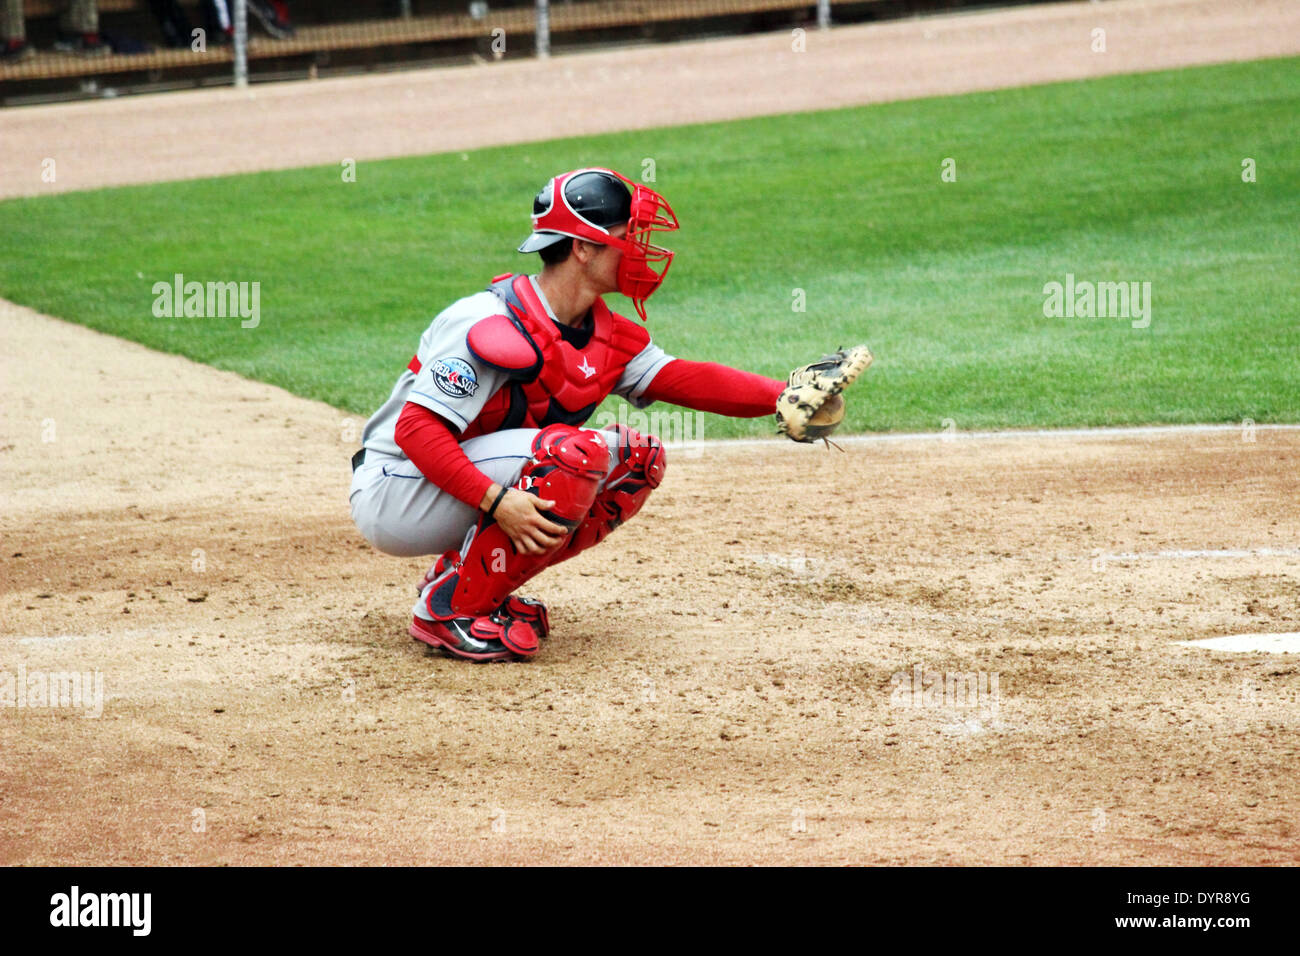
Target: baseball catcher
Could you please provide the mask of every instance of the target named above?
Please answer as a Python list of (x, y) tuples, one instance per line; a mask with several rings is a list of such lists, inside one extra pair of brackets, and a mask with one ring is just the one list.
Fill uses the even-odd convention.
[(616, 290), (629, 298), (643, 322), (646, 301), (662, 282), (674, 253), (654, 243), (655, 234), (679, 228), (673, 210), (660, 194), (609, 169), (586, 168), (555, 176), (533, 200), (533, 230), (517, 251), (541, 255), (540, 274), (497, 276), (485, 290), (455, 302), (434, 318), (387, 400), (368, 422), (352, 466), (351, 514), (363, 536), (378, 550), (398, 556), (437, 556), (419, 585), (410, 635), (455, 657), (483, 661), (529, 658), (549, 631), (547, 608), (515, 592), (532, 577), (598, 543), (640, 510), (664, 476), (667, 455), (659, 440), (619, 424), (597, 431), (582, 427), (605, 397), (614, 392), (641, 409), (657, 401), (734, 417), (775, 416), (779, 433), (807, 443), (829, 436), (844, 418), (842, 391), (866, 369), (872, 357), (864, 345), (841, 351), (793, 371), (785, 382), (718, 364), (674, 358), (653, 343), (644, 326), (609, 310), (602, 297)]

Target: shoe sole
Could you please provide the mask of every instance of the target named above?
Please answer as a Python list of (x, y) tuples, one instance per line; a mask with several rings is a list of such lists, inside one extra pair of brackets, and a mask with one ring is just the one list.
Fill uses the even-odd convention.
[(417, 623), (421, 619), (415, 618), (410, 626), (408, 631), (412, 638), (427, 645), (444, 651), (457, 658), (478, 662), (489, 662), (501, 660), (509, 660), (514, 656), (510, 651), (492, 652), (485, 654), (473, 654), (459, 650), (440, 636), (433, 632), (420, 627)]

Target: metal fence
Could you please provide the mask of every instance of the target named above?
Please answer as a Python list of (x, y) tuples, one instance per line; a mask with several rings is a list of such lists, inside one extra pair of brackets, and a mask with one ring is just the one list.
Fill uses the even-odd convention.
[[(855, 19), (887, 17), (964, 5), (966, 0), (351, 0), (345, 4), (320, 0), (77, 0), (0, 0), (0, 40), (5, 41), (0, 66), (0, 99), (8, 103), (10, 94), (62, 87), (90, 95), (112, 84), (128, 89), (172, 80), (172, 85), (247, 83), (251, 79), (317, 75), (320, 70), (360, 70), (454, 58), (546, 57), (559, 45), (732, 33), (775, 28), (793, 23), (828, 28), (843, 14)], [(21, 8), (16, 24), (4, 13)]]

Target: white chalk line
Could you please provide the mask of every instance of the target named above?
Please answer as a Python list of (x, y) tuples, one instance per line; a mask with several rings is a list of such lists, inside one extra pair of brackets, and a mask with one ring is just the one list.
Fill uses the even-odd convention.
[(20, 645), (55, 646), (81, 641), (111, 639), (118, 641), (129, 639), (152, 639), (160, 637), (176, 637), (173, 632), (159, 629), (149, 630), (132, 629), (128, 630), (81, 634), (67, 632), (32, 635), (10, 635), (1, 639), (9, 639)]
[[(1098, 549), (1089, 555), (1076, 554), (1065, 556), (1066, 560), (1080, 561), (1087, 560), (1118, 563), (1147, 560), (1245, 559), (1249, 558), (1300, 557), (1300, 547), (1274, 547), (1211, 549), (1176, 549), (1148, 552), (1127, 552), (1105, 553)], [(830, 556), (823, 555), (811, 556), (804, 552), (789, 554), (741, 554), (742, 559), (754, 564), (787, 570), (798, 576), (824, 576), (833, 562)]]
[[(1257, 434), (1261, 432), (1283, 432), (1300, 431), (1300, 424), (1194, 424), (1188, 425), (1132, 426), (1022, 430), (952, 431), (850, 435), (830, 439), (837, 445), (862, 445), (935, 441), (955, 444), (967, 441), (1042, 439), (1153, 437), (1224, 433)], [(680, 441), (664, 440), (669, 449), (702, 449), (765, 445), (775, 447), (796, 444), (778, 436), (767, 438), (694, 439)]]
[(90, 635), (84, 635), (62, 634), (64, 635), (32, 636), (19, 637), (17, 642), (20, 644), (57, 644), (68, 643), (80, 640), (87, 639)]
[(1141, 553), (1131, 552), (1099, 555), (1097, 559), (1105, 561), (1163, 560), (1200, 559), (1271, 557), (1300, 557), (1300, 548), (1296, 547), (1270, 548), (1264, 547), (1251, 549), (1219, 549), (1171, 550)]
[(1267, 653), (1300, 653), (1300, 632), (1288, 632), (1286, 633), (1266, 633), (1235, 635), (1173, 642), (1181, 646), (1217, 651), (1236, 653), (1260, 652)]

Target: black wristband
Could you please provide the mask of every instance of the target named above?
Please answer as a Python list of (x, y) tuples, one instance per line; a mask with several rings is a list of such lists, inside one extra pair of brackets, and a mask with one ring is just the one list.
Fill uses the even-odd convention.
[(502, 487), (502, 489), (495, 499), (486, 513), (488, 518), (492, 518), (496, 509), (505, 496), (509, 489), (506, 487)]

